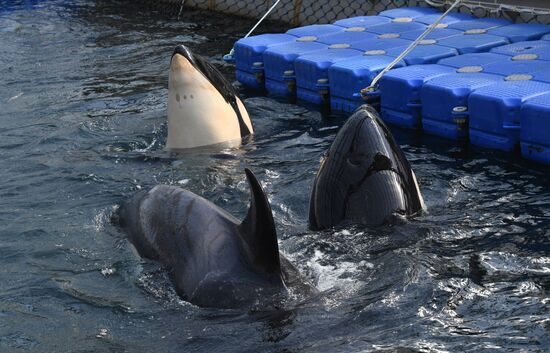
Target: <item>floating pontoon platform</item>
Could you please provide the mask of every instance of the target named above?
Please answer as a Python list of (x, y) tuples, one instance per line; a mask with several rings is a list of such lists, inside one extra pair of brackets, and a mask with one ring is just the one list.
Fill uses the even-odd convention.
[[(379, 90), (367, 97), (368, 101), (380, 101), (381, 117), (389, 123), (456, 140), (468, 140), (474, 145), (507, 151), (520, 148), (526, 158), (550, 164), (550, 26), (539, 24), (517, 24), (503, 19), (487, 18), (477, 19), (469, 15), (451, 13), (410, 53), (380, 80)], [(311, 25), (292, 29), (283, 34), (264, 34), (239, 40), (234, 47), (238, 81), (247, 87), (277, 96), (290, 97), (309, 103), (329, 105), (334, 110), (350, 112), (366, 101), (360, 90), (369, 86), (375, 76), (394, 60), (441, 15), (436, 9), (423, 7), (407, 7), (383, 11), (375, 16), (360, 16), (338, 20), (331, 24)]]

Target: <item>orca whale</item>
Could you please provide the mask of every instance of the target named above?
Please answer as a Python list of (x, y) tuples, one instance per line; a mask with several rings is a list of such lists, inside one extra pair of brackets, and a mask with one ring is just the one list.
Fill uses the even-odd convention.
[(268, 200), (259, 182), (250, 170), (244, 169), (251, 191), (251, 199), (248, 213), (242, 222), (209, 201), (187, 190), (175, 186), (159, 185), (146, 192), (139, 192), (119, 208), (119, 224), (127, 233), (130, 241), (142, 257), (155, 260), (170, 268), (177, 293), (184, 299), (198, 306), (216, 308), (239, 308), (265, 304), (267, 300), (283, 299), (291, 286), (301, 285), (300, 291), (307, 287), (307, 281), (303, 281), (295, 267), (279, 252), (275, 225)]
[(167, 150), (177, 150), (205, 146), (227, 142), (236, 145), (240, 144), (242, 138), (253, 133), (253, 127), (249, 116), (235, 89), (227, 79), (211, 64), (204, 58), (191, 52), (185, 45), (178, 45), (172, 54), (170, 66), (168, 92), (168, 135), (166, 145)]
[(323, 160), (316, 176), (310, 197), (309, 224), (311, 229), (318, 230), (329, 228), (345, 221), (375, 226), (383, 224), (397, 214), (408, 216), (417, 214), (424, 209), (424, 202), (415, 176), (404, 154), (387, 127), (379, 117), (375, 109), (368, 105), (362, 105), (355, 111), (341, 128)]

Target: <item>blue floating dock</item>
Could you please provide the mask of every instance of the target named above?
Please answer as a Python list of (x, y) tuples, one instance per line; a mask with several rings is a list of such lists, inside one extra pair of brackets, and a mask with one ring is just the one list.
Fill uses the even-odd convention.
[(520, 142), (522, 157), (550, 165), (550, 94), (544, 94), (526, 100), (523, 105), (520, 112), (520, 123), (521, 127), (520, 138)]
[(236, 42), (235, 46), (236, 76), (238, 81), (251, 88), (260, 89), (264, 89), (264, 70), (263, 53), (269, 48), (276, 45), (293, 43), (297, 37), (287, 34), (263, 34), (242, 39)]
[(426, 82), (440, 76), (455, 72), (455, 68), (441, 65), (422, 65), (420, 66), (410, 66), (394, 69), (384, 75), (380, 81), (381, 103), (381, 113), (382, 119), (392, 124), (407, 128), (416, 129), (421, 127), (421, 111), (422, 105), (420, 97), (420, 89)]
[(427, 25), (421, 23), (415, 22), (392, 22), (388, 23), (370, 27), (368, 30), (369, 32), (379, 34), (391, 34), (395, 33), (399, 34), (416, 30), (425, 30), (427, 27)]
[(464, 33), (464, 34), (441, 39), (438, 41), (438, 45), (451, 47), (457, 50), (461, 54), (485, 52), (493, 48), (508, 44), (508, 40), (504, 37), (481, 33), (483, 34), (472, 34)]
[(422, 112), (422, 122), (423, 130), (427, 133), (455, 140), (464, 140), (468, 135), (468, 99), (471, 93), (476, 89), (504, 81), (502, 76), (479, 73), (452, 73), (445, 75), (439, 76), (425, 83), (421, 90)]
[[(359, 51), (346, 52), (347, 58), (342, 58), (341, 54), (330, 54), (328, 61), (326, 55), (329, 51), (316, 52), (302, 60), (302, 56), (297, 59), (296, 62), (300, 60), (300, 68), (296, 68), (296, 78), (301, 82), (298, 83), (300, 99), (312, 103), (322, 103), (326, 102), (326, 94), (331, 95), (334, 88), (344, 87), (347, 92), (352, 83), (363, 82), (368, 77), (373, 78), (379, 71), (378, 61), (374, 60), (376, 64), (374, 70), (369, 66), (374, 62), (365, 58), (373, 56), (387, 56), (387, 52), (391, 49), (408, 45), (412, 42), (407, 40), (396, 38), (379, 39), (356, 42), (349, 48)], [(341, 61), (353, 60), (354, 67), (359, 62), (363, 62), (365, 66), (362, 71), (356, 70), (354, 72), (363, 76), (354, 76), (336, 75), (331, 78), (329, 74), (329, 67), (336, 66), (336, 71), (341, 63), (344, 68), (346, 64)], [(348, 96), (340, 96), (340, 98), (346, 98), (351, 101), (360, 102), (354, 95), (360, 91), (350, 92)], [(351, 110), (352, 112), (358, 106), (354, 106)], [(342, 49), (326, 49), (333, 51)], [(312, 94), (313, 91), (317, 92), (317, 95)], [(384, 62), (390, 63), (393, 59)], [(352, 106), (339, 104), (342, 106)], [(373, 72), (376, 72), (373, 77)]]
[[(461, 13), (452, 12), (447, 15), (440, 23), (437, 28), (447, 28), (451, 24), (463, 21), (466, 21), (476, 19), (472, 15)], [(434, 23), (441, 17), (441, 13), (438, 13), (421, 16), (414, 19), (417, 22), (426, 24), (430, 25)]]
[[(365, 102), (359, 95), (360, 90), (370, 85), (375, 76), (383, 70), (383, 69), (396, 58), (385, 55), (368, 55), (366, 56), (361, 56), (336, 63), (329, 68), (330, 100), (331, 109), (339, 111), (350, 112), (354, 111), (357, 107)], [(401, 67), (405, 65), (402, 61), (395, 67)]]
[(293, 97), (295, 94), (295, 85), (296, 81), (294, 67), (294, 61), (301, 55), (320, 50), (327, 49), (328, 45), (314, 41), (300, 41), (300, 37), (297, 41), (289, 44), (271, 47), (265, 51), (263, 55), (264, 61), (265, 85), (266, 90), (271, 94), (284, 97)]
[(512, 43), (524, 41), (533, 40), (539, 39), (546, 34), (550, 33), (550, 27), (546, 25), (538, 24), (512, 24), (504, 26), (490, 29), (489, 28), (488, 33), (494, 35), (505, 37)]
[(550, 41), (538, 40), (540, 41), (524, 41), (502, 46), (491, 49), (491, 52), (504, 55), (514, 56), (524, 54), (536, 54), (542, 50), (543, 51), (550, 50)]
[(328, 70), (330, 66), (340, 61), (363, 55), (365, 48), (377, 48), (393, 46), (399, 44), (401, 41), (378, 39), (378, 35), (372, 33), (361, 31), (346, 31), (323, 36), (319, 36), (318, 41), (330, 45), (327, 49), (314, 52), (299, 56), (294, 62), (296, 81), (296, 88), (297, 98), (303, 101), (315, 104), (321, 104), (328, 103), (329, 95)]
[(300, 27), (294, 28), (287, 31), (286, 33), (297, 37), (314, 36), (319, 36), (342, 31), (346, 29), (341, 26), (330, 24), (319, 24), (317, 25), (311, 25)]
[(432, 8), (424, 7), (401, 7), (394, 9), (386, 10), (379, 13), (380, 16), (388, 17), (394, 19), (398, 19), (398, 18), (402, 19), (409, 18), (413, 20), (420, 17), (432, 14), (441, 14), (438, 10)]
[(550, 71), (550, 61), (534, 60), (511, 60), (504, 62), (498, 62), (490, 64), (484, 66), (483, 73), (495, 74), (512, 77), (529, 76), (529, 79), (535, 79), (534, 75), (539, 72)]
[(365, 30), (373, 26), (374, 26), (391, 22), (391, 18), (382, 16), (358, 16), (350, 18), (339, 20), (333, 23), (336, 25), (348, 28), (361, 28)]
[[(407, 65), (422, 65), (435, 63), (442, 59), (459, 55), (458, 51), (453, 48), (436, 45), (431, 43), (435, 43), (438, 41), (429, 39), (421, 43), (414, 49), (403, 59)], [(399, 48), (392, 48), (387, 51), (387, 55), (397, 57), (407, 48), (405, 47), (401, 47)]]
[[(354, 111), (358, 106), (365, 102), (357, 95), (361, 89), (367, 87), (375, 76), (386, 66), (381, 67), (381, 62), (387, 65), (393, 61), (394, 57), (388, 55), (388, 51), (395, 48), (403, 48), (409, 45), (411, 41), (399, 38), (399, 36), (385, 36), (381, 35), (379, 39), (355, 44), (354, 47), (363, 51), (363, 55), (359, 57), (336, 63), (329, 70), (329, 86), (331, 101), (331, 108), (337, 110), (342, 109), (347, 112)], [(406, 62), (402, 62), (397, 66), (404, 66)]]
[(438, 62), (441, 65), (449, 66), (457, 68), (474, 67), (480, 67), (482, 72), (484, 66), (497, 62), (504, 62), (512, 59), (508, 56), (492, 53), (470, 53), (472, 54), (459, 55), (459, 56), (443, 59)]
[(502, 19), (488, 18), (481, 19), (477, 19), (465, 21), (461, 21), (450, 24), (448, 28), (456, 29), (464, 31), (469, 31), (469, 33), (486, 33), (487, 30), (512, 24), (510, 21)]
[(412, 41), (401, 38), (399, 34), (393, 35), (379, 35), (376, 40), (370, 40), (362, 42), (354, 43), (354, 48), (364, 51), (367, 55), (371, 55), (375, 52), (382, 51), (386, 51), (393, 48), (402, 47), (406, 47), (412, 43)]
[(359, 16), (339, 20), (332, 24), (312, 25), (290, 29), (285, 33), (259, 35), (240, 40), (235, 45), (236, 77), (245, 86), (259, 90), (265, 87), (269, 94), (317, 104), (330, 104), (331, 109), (349, 113), (365, 102), (374, 103), (380, 101), (381, 117), (389, 123), (408, 128), (422, 129), (428, 133), (456, 140), (470, 139), (476, 145), (508, 151), (520, 145), (525, 157), (550, 163), (550, 124), (542, 116), (550, 113), (550, 26), (535, 24), (515, 24), (507, 20), (490, 18), (477, 19), (472, 16), (459, 13), (451, 13), (398, 64), (380, 80), (378, 89), (361, 97), (361, 90), (371, 85), (373, 79), (442, 15), (434, 8), (414, 7), (403, 7), (382, 12), (376, 16)]
[[(423, 39), (430, 40), (437, 40), (450, 37), (457, 35), (463, 34), (465, 32), (458, 30), (454, 29), (442, 28), (436, 28)], [(413, 41), (417, 39), (425, 30), (421, 29), (422, 30), (415, 30), (407, 32), (401, 34), (400, 38), (407, 39)]]
[(340, 46), (331, 46), (325, 50), (318, 51), (298, 57), (294, 63), (296, 78), (297, 98), (310, 103), (319, 104), (328, 103), (329, 95), (329, 82), (328, 71), (331, 66), (340, 61), (362, 56), (363, 52), (344, 45)]
[(344, 44), (353, 45), (354, 43), (363, 42), (370, 40), (377, 39), (378, 35), (366, 31), (359, 27), (352, 27), (344, 29), (343, 31), (318, 36), (316, 41), (326, 44), (330, 45), (337, 44)]
[(526, 80), (524, 81), (506, 81), (476, 89), (470, 96), (468, 100), (469, 114), (469, 128), (470, 142), (474, 145), (482, 147), (507, 151), (513, 151), (520, 144), (520, 110), (524, 102), (529, 99), (550, 92), (550, 84)]
[(520, 54), (513, 57), (511, 58), (514, 60), (537, 60), (550, 61), (550, 48), (540, 48), (532, 50), (531, 50), (529, 54)]
[(539, 82), (550, 83), (550, 70), (546, 68), (540, 71), (536, 71), (532, 73), (533, 79), (534, 80)]

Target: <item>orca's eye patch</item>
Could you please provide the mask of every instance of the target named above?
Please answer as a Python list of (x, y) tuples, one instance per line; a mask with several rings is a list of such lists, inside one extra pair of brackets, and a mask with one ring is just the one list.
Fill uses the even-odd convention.
[(347, 163), (353, 166), (358, 167), (356, 166), (361, 166), (365, 160), (366, 160), (367, 156), (358, 154), (352, 154), (347, 157)]
[(372, 171), (391, 170), (392, 168), (392, 161), (386, 156), (380, 153), (378, 153), (374, 156), (374, 160), (369, 169), (374, 170)]

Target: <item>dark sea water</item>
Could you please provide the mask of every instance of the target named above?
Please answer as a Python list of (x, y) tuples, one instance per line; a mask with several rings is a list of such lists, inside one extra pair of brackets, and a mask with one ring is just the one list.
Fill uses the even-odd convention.
[[(201, 151), (177, 156), (165, 152), (168, 61), (175, 44), (184, 43), (219, 66), (233, 80), (234, 68), (220, 59), (254, 22), (211, 13), (183, 11), (179, 20), (126, 3), (85, 0), (0, 2), (0, 352), (504, 352), (550, 352), (550, 177), (547, 168), (523, 162), (516, 157), (471, 149), (404, 131), (394, 131), (419, 179), (429, 212), (411, 222), (380, 228), (343, 228), (322, 232), (307, 231), (308, 196), (319, 162), (344, 120), (261, 96), (245, 98), (257, 135), (239, 149)], [(243, 167), (255, 170), (271, 199), (282, 250), (320, 290), (319, 296), (291, 299), (275, 311), (245, 311), (200, 309), (177, 298), (166, 271), (155, 263), (140, 259), (110, 218), (119, 203), (137, 191), (162, 183), (181, 185), (205, 197), (241, 218), (247, 209), (248, 193)]]

